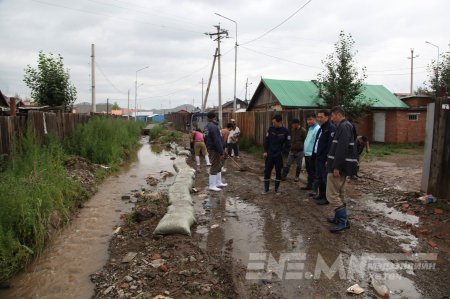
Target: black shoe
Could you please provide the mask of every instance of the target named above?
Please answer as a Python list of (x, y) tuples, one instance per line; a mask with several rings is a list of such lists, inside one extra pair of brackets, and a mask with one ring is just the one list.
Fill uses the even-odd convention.
[(319, 193), (314, 196), (313, 197), (314, 200), (319, 200), (324, 199), (324, 198), (323, 194)]
[(317, 193), (313, 191), (314, 192), (310, 192), (309, 195), (311, 197), (313, 197), (317, 195)]
[(316, 201), (317, 206), (318, 205), (325, 205), (329, 204), (329, 201), (327, 199), (323, 198)]
[(309, 185), (302, 187), (301, 186), (300, 190), (312, 190), (312, 186), (307, 186)]

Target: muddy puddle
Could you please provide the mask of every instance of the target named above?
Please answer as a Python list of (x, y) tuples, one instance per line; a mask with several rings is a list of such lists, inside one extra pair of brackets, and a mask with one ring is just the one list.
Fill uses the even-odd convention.
[[(90, 298), (93, 294), (93, 285), (90, 281), (89, 275), (101, 269), (108, 259), (108, 251), (109, 241), (116, 226), (121, 226), (120, 215), (130, 211), (133, 206), (133, 202), (121, 200), (123, 195), (130, 195), (133, 201), (132, 190), (136, 190), (147, 186), (145, 178), (151, 175), (157, 177), (162, 169), (173, 173), (173, 163), (170, 159), (168, 152), (161, 148), (153, 148), (148, 142), (148, 138), (143, 137), (140, 141), (142, 145), (137, 155), (137, 161), (133, 162), (122, 172), (105, 180), (98, 188), (98, 192), (85, 204), (67, 228), (63, 229), (53, 240), (39, 258), (11, 281), (12, 289), (0, 291), (0, 298)], [(170, 184), (169, 180), (174, 180), (169, 177), (166, 183)]]

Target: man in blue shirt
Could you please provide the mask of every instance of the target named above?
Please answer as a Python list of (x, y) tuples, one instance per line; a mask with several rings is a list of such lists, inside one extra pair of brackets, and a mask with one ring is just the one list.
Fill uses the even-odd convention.
[[(308, 176), (307, 179), (307, 186), (299, 188), (302, 190), (311, 190), (317, 188), (313, 188), (313, 185), (315, 177), (315, 161), (313, 158), (313, 151), (317, 133), (320, 128), (319, 124), (317, 124), (316, 119), (316, 115), (313, 111), (312, 113), (308, 114), (307, 119), (308, 129), (307, 136), (304, 142), (304, 147), (305, 165)], [(316, 191), (318, 190), (313, 190)]]
[(282, 125), (282, 119), (281, 115), (274, 115), (272, 118), (272, 126), (269, 128), (265, 138), (264, 145), (264, 152), (263, 156), (265, 160), (264, 179), (264, 190), (261, 194), (267, 194), (269, 191), (271, 173), (275, 165), (276, 176), (275, 183), (275, 194), (277, 195), (281, 194), (278, 192), (282, 176), (281, 175), (282, 170), (283, 166), (283, 162), (282, 155), (283, 151), (287, 152), (290, 148), (290, 137), (288, 129)]

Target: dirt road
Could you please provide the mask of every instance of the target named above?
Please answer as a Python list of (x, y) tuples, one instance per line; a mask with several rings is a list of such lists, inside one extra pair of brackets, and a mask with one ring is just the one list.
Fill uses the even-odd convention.
[[(449, 233), (450, 229), (448, 203), (440, 202), (425, 206), (417, 202), (423, 153), (416, 149), (403, 154), (398, 154), (362, 163), (362, 179), (348, 183), (348, 206), (351, 228), (340, 235), (328, 232), (330, 226), (325, 220), (329, 207), (316, 205), (300, 187), (303, 183), (295, 183), (290, 175), (281, 185), (283, 196), (275, 196), (273, 192), (262, 196), (263, 159), (243, 153), (239, 161), (248, 171), (241, 171), (232, 161), (227, 161), (227, 172), (222, 175), (229, 185), (221, 192), (210, 192), (206, 190), (208, 175), (204, 165), (197, 174), (194, 187), (200, 192), (193, 193), (197, 222), (192, 228), (193, 237), (181, 236), (152, 237), (151, 233), (166, 209), (152, 194), (148, 205), (155, 213), (124, 228), (123, 233), (110, 244), (111, 258), (104, 270), (93, 276), (98, 298), (120, 297), (127, 298), (140, 294), (141, 298), (151, 298), (159, 294), (174, 298), (348, 298), (353, 296), (345, 293), (348, 287), (357, 283), (366, 291), (357, 298), (374, 298), (375, 291), (370, 284), (371, 277), (382, 281), (389, 287), (391, 298), (444, 298), (450, 294)], [(164, 257), (165, 267), (155, 269), (141, 262), (124, 265), (117, 262), (128, 252), (141, 252), (143, 260), (149, 261)], [(129, 288), (135, 281), (139, 287)], [(165, 192), (156, 186), (154, 191)], [(195, 167), (191, 157), (188, 162)]]

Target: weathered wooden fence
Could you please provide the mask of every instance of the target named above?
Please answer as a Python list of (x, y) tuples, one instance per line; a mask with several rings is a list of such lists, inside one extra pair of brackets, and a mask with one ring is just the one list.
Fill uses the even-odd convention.
[(431, 155), (430, 173), (428, 183), (428, 188), (427, 192), (432, 194), (440, 198), (445, 198), (450, 200), (450, 99), (446, 98), (436, 98), (434, 121), (433, 137)]
[(90, 115), (56, 112), (29, 111), (27, 116), (0, 116), (0, 154), (9, 154), (14, 140), (17, 137), (21, 135), (27, 130), (31, 130), (40, 139), (47, 135), (52, 135), (62, 140), (71, 134), (77, 125), (85, 123), (90, 119)]
[[(317, 112), (317, 110), (311, 109), (297, 109), (299, 110), (277, 111), (270, 111), (254, 112), (254, 111), (235, 113), (223, 113), (223, 119), (222, 123), (225, 128), (227, 123), (229, 123), (231, 119), (235, 119), (241, 131), (241, 136), (249, 139), (257, 145), (262, 145), (268, 128), (272, 125), (271, 120), (274, 115), (277, 114), (281, 115), (283, 119), (283, 123), (286, 127), (290, 126), (291, 122), (293, 118), (299, 118), (303, 127), (306, 127), (306, 118), (309, 113), (313, 112)], [(190, 115), (172, 113), (168, 119), (168, 120), (173, 122), (174, 126), (178, 129), (185, 130), (186, 121), (190, 121)]]

